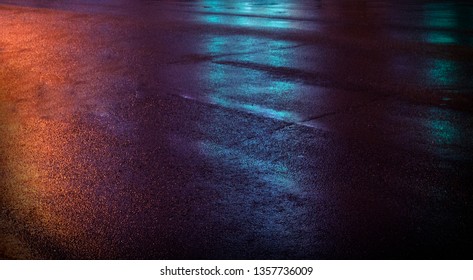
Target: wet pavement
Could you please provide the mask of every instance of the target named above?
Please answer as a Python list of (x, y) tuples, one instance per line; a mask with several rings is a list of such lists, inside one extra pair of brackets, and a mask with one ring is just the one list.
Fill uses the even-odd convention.
[(209, 0), (181, 1), (83, 0), (61, 1), (26, 1), (0, 0), (0, 258), (109, 259), (473, 259), (473, 5), (463, 1), (303, 1), (225, 1)]

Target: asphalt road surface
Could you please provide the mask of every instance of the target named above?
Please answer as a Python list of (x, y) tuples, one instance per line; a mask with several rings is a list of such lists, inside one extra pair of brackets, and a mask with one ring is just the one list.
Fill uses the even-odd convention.
[(473, 5), (468, 1), (296, 0), (224, 1), (210, 0), (166, 1), (98, 0), (42, 1), (0, 0), (0, 258), (85, 259), (473, 259)]

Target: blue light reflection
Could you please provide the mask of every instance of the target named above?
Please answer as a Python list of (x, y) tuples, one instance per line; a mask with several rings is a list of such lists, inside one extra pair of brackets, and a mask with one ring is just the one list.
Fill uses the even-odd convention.
[(425, 35), (426, 41), (433, 44), (444, 44), (471, 45), (472, 42), (471, 37), (467, 32), (472, 30), (473, 24), (473, 9), (470, 7), (464, 7), (450, 3), (429, 3), (424, 6), (424, 16), (423, 25), (428, 28), (428, 30)]
[[(198, 141), (197, 149), (212, 162), (235, 173), (235, 180), (221, 182), (220, 215), (226, 217), (226, 224), (238, 224), (237, 230), (241, 232), (241, 240), (228, 240), (232, 243), (248, 244), (248, 239), (257, 239), (255, 246), (271, 252), (289, 251), (297, 250), (296, 245), (301, 243), (300, 227), (294, 227), (293, 223), (300, 225), (298, 221), (306, 215), (307, 209), (295, 201), (305, 195), (298, 183), (296, 173), (288, 162), (291, 157), (271, 157), (266, 152), (265, 137), (273, 137), (251, 128), (242, 128), (242, 139), (234, 139), (234, 143), (216, 143), (209, 140)], [(198, 74), (210, 88), (204, 97), (206, 102), (225, 108), (247, 113), (266, 118), (294, 122), (298, 121), (302, 118), (296, 113), (287, 109), (295, 102), (301, 85), (296, 82), (271, 76), (263, 70), (245, 67), (245, 63), (260, 65), (264, 68), (293, 67), (296, 62), (284, 49), (294, 46), (293, 42), (248, 35), (242, 32), (231, 35), (210, 34), (202, 40), (201, 51), (214, 59), (204, 67), (205, 71)], [(207, 24), (224, 24), (245, 29), (264, 28), (278, 29), (285, 28), (293, 28), (291, 21), (261, 17), (218, 15), (222, 8), (213, 1), (201, 1), (211, 7), (211, 13), (199, 15), (199, 20)], [(199, 129), (206, 134), (216, 130), (209, 127), (222, 122), (220, 113), (199, 124)], [(256, 7), (251, 3), (243, 3), (236, 7), (237, 13), (252, 11)], [(221, 139), (222, 130), (218, 130), (215, 135), (210, 135), (209, 139)], [(291, 15), (288, 9), (285, 13)]]

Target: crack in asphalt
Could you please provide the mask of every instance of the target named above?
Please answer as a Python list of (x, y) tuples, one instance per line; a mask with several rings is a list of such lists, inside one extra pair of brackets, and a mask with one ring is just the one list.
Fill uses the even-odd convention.
[[(252, 112), (223, 106), (216, 103), (211, 102), (197, 98), (192, 97), (188, 96), (185, 96), (178, 94), (169, 93), (170, 96), (177, 97), (206, 106), (216, 107), (216, 108), (227, 111), (232, 112), (239, 114), (245, 114), (253, 116), (259, 118), (263, 118), (270, 119), (281, 124), (277, 127), (267, 132), (271, 135), (286, 128), (293, 126), (303, 126), (307, 127), (311, 129), (320, 131), (321, 130), (311, 126), (308, 126), (300, 122), (292, 120), (284, 120), (260, 114), (256, 114)], [(256, 138), (261, 137), (261, 135), (253, 135), (241, 140), (232, 143), (227, 146), (231, 148)]]
[(365, 107), (371, 104), (388, 98), (392, 96), (389, 95), (383, 95), (383, 96), (371, 99), (367, 101), (357, 105), (347, 107), (343, 110), (334, 111), (316, 115), (312, 116), (301, 121), (298, 123), (305, 123), (311, 121), (320, 119), (329, 116), (333, 115), (346, 113), (351, 111), (354, 110)]
[[(244, 114), (251, 115), (259, 118), (263, 118), (270, 119), (277, 122), (281, 123), (279, 126), (269, 131), (268, 134), (272, 135), (286, 128), (299, 126), (308, 128), (315, 131), (325, 131), (315, 127), (306, 123), (308, 122), (321, 119), (325, 117), (340, 114), (346, 113), (350, 111), (368, 106), (376, 102), (392, 97), (391, 95), (384, 95), (380, 97), (374, 98), (360, 104), (352, 106), (348, 106), (347, 108), (340, 110), (328, 112), (312, 116), (308, 118), (304, 119), (300, 121), (292, 120), (285, 120), (277, 118), (262, 114), (257, 114), (253, 112), (223, 106), (216, 103), (193, 97), (170, 93), (171, 96), (177, 97), (201, 104), (218, 108), (222, 110), (233, 112), (239, 114), (243, 113)], [(261, 137), (261, 135), (253, 135), (241, 140), (236, 141), (228, 145), (229, 148), (234, 147), (242, 144), (248, 141)]]

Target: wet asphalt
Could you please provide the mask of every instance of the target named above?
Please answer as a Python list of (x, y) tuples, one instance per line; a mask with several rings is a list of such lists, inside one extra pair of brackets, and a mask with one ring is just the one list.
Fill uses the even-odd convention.
[(184, 1), (80, 0), (66, 1), (0, 0), (0, 258), (51, 259), (473, 259), (473, 5), (465, 1), (303, 1), (228, 1), (206, 0)]

